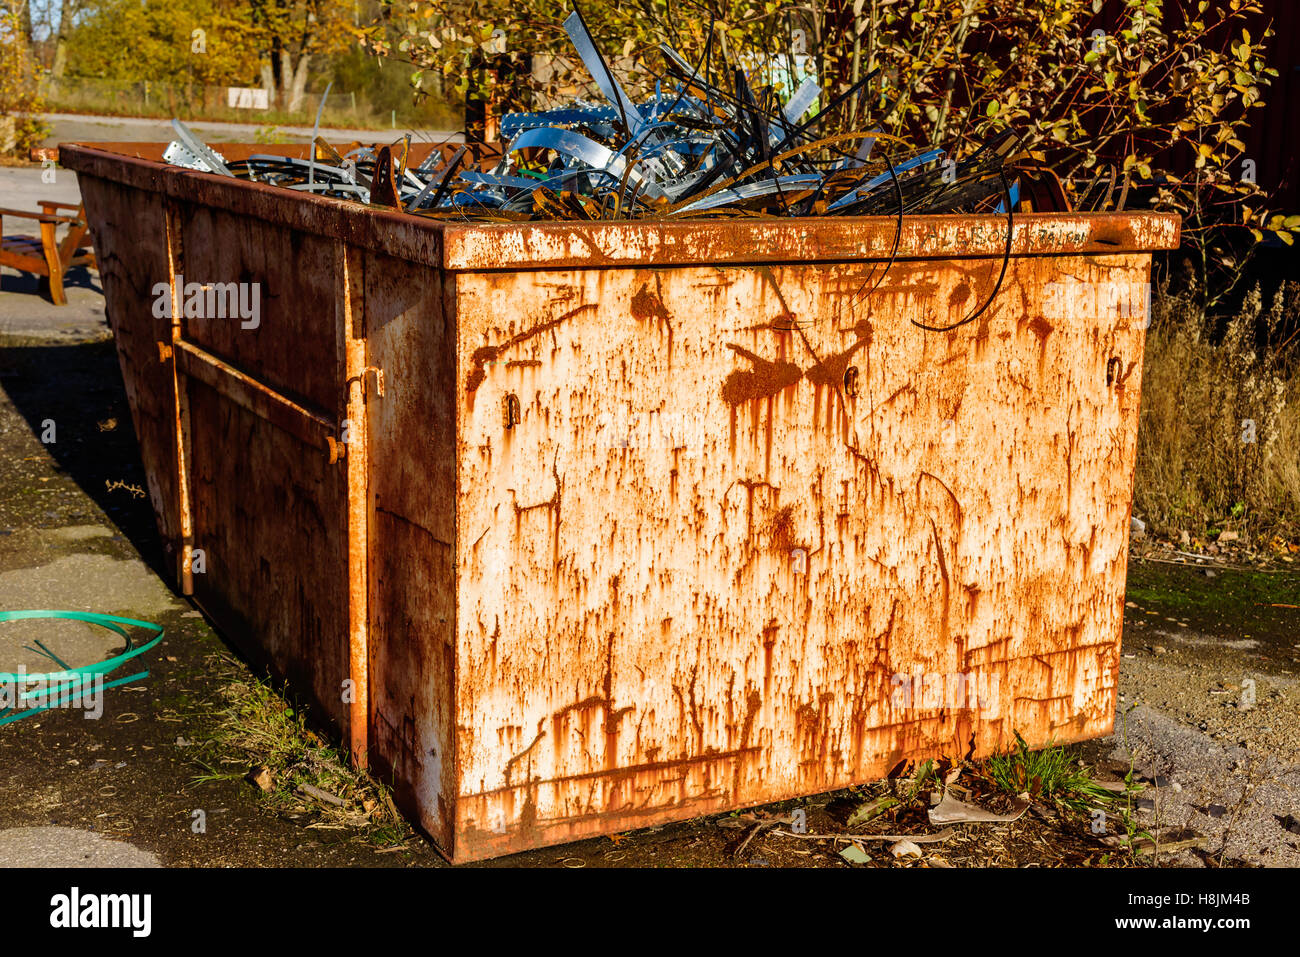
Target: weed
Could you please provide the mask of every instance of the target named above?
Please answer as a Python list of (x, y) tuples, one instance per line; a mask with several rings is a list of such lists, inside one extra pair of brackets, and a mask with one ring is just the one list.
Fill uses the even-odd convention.
[(1028, 793), (1032, 797), (1041, 801), (1050, 801), (1070, 810), (1082, 812), (1092, 808), (1111, 804), (1114, 800), (1114, 794), (1094, 781), (1090, 770), (1078, 762), (1065, 748), (1051, 746), (1039, 751), (1031, 751), (1020, 734), (1016, 732), (1017, 749), (1009, 754), (992, 756), (986, 761), (986, 773), (1000, 789), (1010, 794)]
[[(411, 836), (411, 830), (395, 808), (387, 788), (365, 773), (351, 766), (343, 752), (325, 742), (308, 726), (307, 714), (263, 681), (236, 678), (220, 689), (224, 704), (216, 711), (216, 727), (195, 758), (204, 772), (192, 778), (195, 786), (218, 781), (245, 778), (255, 767), (264, 803), (293, 820), (310, 820), (308, 827), (361, 830), (372, 845), (387, 846), (401, 843)], [(222, 770), (222, 766), (239, 768), (234, 771)]]

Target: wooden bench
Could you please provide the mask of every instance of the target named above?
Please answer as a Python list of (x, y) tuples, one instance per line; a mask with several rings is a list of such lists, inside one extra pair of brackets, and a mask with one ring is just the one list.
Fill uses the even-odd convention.
[[(40, 200), (41, 213), (0, 208), (0, 264), (43, 277), (47, 280), (52, 300), (57, 305), (67, 304), (62, 278), (69, 269), (78, 266), (97, 268), (95, 256), (86, 239), (87, 225), (83, 207), (73, 204)], [(38, 221), (40, 228), (40, 236), (3, 236), (3, 217), (15, 217)], [(56, 236), (56, 229), (65, 223), (68, 229), (60, 242)], [(74, 215), (60, 214), (59, 209), (74, 210)]]

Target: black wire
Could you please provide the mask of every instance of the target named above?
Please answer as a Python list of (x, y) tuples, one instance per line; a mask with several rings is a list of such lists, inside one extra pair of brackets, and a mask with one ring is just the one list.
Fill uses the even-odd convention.
[[(898, 249), (900, 244), (904, 213), (902, 187), (892, 160), (886, 157), (885, 162), (887, 163), (897, 198), (898, 204), (895, 225), (895, 233), (889, 257), (879, 278), (865, 296), (870, 297), (883, 282), (893, 264), (896, 260)], [(853, 304), (864, 297), (860, 290), (854, 297)], [(865, 280), (862, 285), (866, 285)]]
[(878, 74), (880, 68), (876, 68), (869, 73), (838, 96), (822, 110), (805, 122), (794, 128), (774, 150), (778, 153), (782, 152), (795, 135), (807, 129), (835, 110), (853, 94), (857, 92)]
[(454, 158), (448, 165), (447, 170), (442, 179), (429, 206), (434, 209), (438, 208), (439, 202), (449, 186), (452, 176), (462, 161), (467, 152), (467, 146), (461, 146)]
[(993, 289), (982, 305), (971, 315), (955, 323), (945, 326), (932, 326), (911, 318), (912, 324), (927, 331), (938, 332), (950, 331), (973, 321), (981, 315), (989, 307), (1000, 290), (1010, 260), (1013, 243), (1013, 205), (1010, 194), (1010, 187), (1004, 170), (1000, 170), (999, 174), (1003, 187), (1007, 210), (1007, 237), (1001, 269)]

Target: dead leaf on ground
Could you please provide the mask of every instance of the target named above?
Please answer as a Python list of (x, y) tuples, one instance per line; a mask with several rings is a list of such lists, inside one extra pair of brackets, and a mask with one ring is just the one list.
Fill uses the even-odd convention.
[(1009, 823), (1018, 820), (1029, 807), (1031, 802), (1027, 795), (1023, 794), (1016, 798), (1013, 811), (1009, 814), (997, 814), (961, 801), (945, 791), (939, 804), (927, 811), (931, 824), (976, 823)]
[(889, 795), (883, 795), (860, 805), (853, 811), (846, 822), (846, 826), (851, 829), (869, 822), (890, 808), (899, 804), (897, 799)]

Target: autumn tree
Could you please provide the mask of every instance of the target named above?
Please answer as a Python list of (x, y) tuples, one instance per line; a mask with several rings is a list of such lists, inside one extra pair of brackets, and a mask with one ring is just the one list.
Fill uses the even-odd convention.
[(260, 47), (261, 61), (260, 73), (263, 86), (291, 112), (298, 110), (304, 98), (309, 68), (314, 59), (346, 49), (356, 43), (354, 4), (343, 0), (245, 0), (248, 24)]
[[(261, 82), (273, 100), (292, 112), (301, 108), (311, 67), (320, 58), (355, 45), (353, 3), (348, 0), (76, 0), (78, 14), (70, 30), (60, 22), (60, 33), (66, 32), (66, 71), (72, 76), (94, 76), (127, 82), (192, 83), (215, 85), (245, 85)], [(61, 0), (66, 10), (73, 0)], [(60, 63), (59, 46), (54, 59)]]
[(28, 14), (20, 0), (0, 0), (0, 118), (5, 128), (0, 138), (8, 141), (0, 144), (24, 156), (31, 147), (38, 146), (48, 129), (41, 116), (43, 108), (36, 79), (28, 32), (29, 26)]
[(83, 0), (81, 15), (67, 38), (68, 74), (72, 76), (97, 77), (131, 83), (149, 81), (154, 83), (221, 85), (245, 82), (257, 75), (257, 45), (249, 35), (246, 21), (240, 19), (238, 5), (222, 0)]

